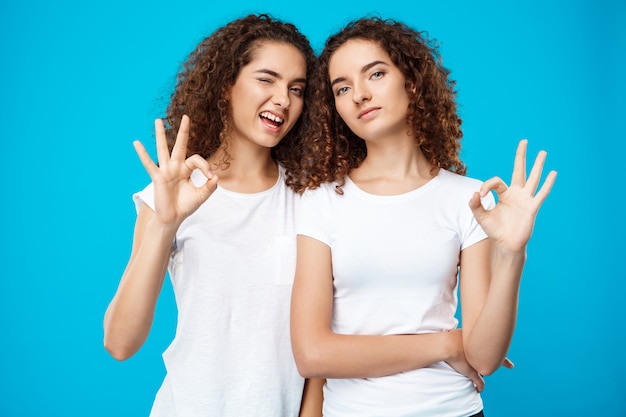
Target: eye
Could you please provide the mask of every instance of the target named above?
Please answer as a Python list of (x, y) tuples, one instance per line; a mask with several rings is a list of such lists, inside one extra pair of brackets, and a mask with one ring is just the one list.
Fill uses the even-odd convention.
[(342, 87), (338, 89), (337, 89), (335, 94), (338, 96), (345, 94), (348, 90), (350, 88), (346, 87)]
[(383, 77), (384, 76), (384, 72), (382, 71), (377, 71), (373, 73), (370, 78), (373, 79), (378, 79)]
[(290, 91), (291, 91), (299, 97), (303, 96), (304, 92), (304, 88), (296, 86), (292, 87), (291, 86)]
[(260, 83), (264, 83), (268, 84), (273, 83), (273, 80), (269, 78), (258, 78), (258, 81), (262, 82)]

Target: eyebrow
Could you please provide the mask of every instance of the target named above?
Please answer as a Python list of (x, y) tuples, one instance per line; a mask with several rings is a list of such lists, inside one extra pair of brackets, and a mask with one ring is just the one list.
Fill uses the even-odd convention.
[[(275, 71), (268, 69), (260, 69), (255, 71), (254, 72), (254, 73), (258, 73), (265, 74), (269, 75), (278, 79), (282, 79), (281, 75)], [(306, 85), (306, 78), (298, 78), (294, 80), (293, 81), (293, 82), (300, 83), (305, 83)]]
[[(380, 64), (387, 66), (389, 65), (389, 64), (383, 61), (377, 60), (365, 65), (361, 68), (361, 73), (364, 73), (373, 67)], [(336, 84), (344, 81), (347, 79), (344, 77), (338, 77), (331, 82), (331, 88)]]

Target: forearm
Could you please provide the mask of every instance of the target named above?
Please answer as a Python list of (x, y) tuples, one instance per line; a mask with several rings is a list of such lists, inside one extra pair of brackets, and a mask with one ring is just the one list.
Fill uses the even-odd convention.
[(437, 362), (446, 360), (453, 356), (452, 350), (453, 346), (446, 337), (449, 333), (439, 333), (416, 335), (392, 335), (386, 336), (344, 335), (325, 332), (314, 337), (300, 344), (296, 342), (296, 348), (294, 352), (300, 373), (307, 378), (355, 378), (380, 377), (417, 369), (425, 367)]
[(333, 287), (332, 257), (329, 246), (312, 238), (305, 236), (298, 236), (298, 259), (291, 300), (291, 333), (293, 353), (300, 373), (307, 378), (350, 378), (379, 377), (422, 368), (440, 361), (445, 361), (452, 357), (458, 357), (462, 349), (461, 333), (457, 332), (448, 332), (414, 335), (355, 335), (337, 334), (332, 331)]
[(325, 383), (325, 379), (306, 379), (304, 387), (299, 417), (322, 417), (323, 397), (323, 387)]
[(156, 304), (166, 272), (171, 248), (171, 244), (174, 234), (151, 222), (147, 226), (140, 244), (134, 252), (124, 273), (117, 291), (105, 314), (104, 325), (105, 347), (116, 359), (123, 360), (133, 355), (144, 343), (149, 333), (152, 323)]
[(517, 317), (520, 284), (522, 272), (526, 257), (524, 252), (510, 253), (493, 248), (491, 264), (491, 279), (486, 299), (483, 308), (470, 329), (464, 328), (464, 343), (465, 353), (468, 361), (481, 375), (489, 375), (499, 368), (507, 354), (513, 335)]

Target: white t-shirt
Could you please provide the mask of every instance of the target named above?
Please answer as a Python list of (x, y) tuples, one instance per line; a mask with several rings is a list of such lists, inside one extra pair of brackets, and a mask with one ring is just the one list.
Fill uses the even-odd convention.
[[(343, 196), (335, 193), (335, 184), (326, 184), (303, 195), (296, 233), (317, 239), (331, 247), (334, 295), (332, 322), (333, 331), (340, 334), (382, 335), (401, 334), (417, 334), (446, 331), (457, 327), (457, 274), (461, 250), (485, 238), (485, 234), (474, 218), (468, 203), (472, 194), (480, 188), (481, 182), (440, 169), (439, 174), (425, 185), (408, 193), (392, 196), (381, 196), (365, 193), (347, 177)], [(441, 362), (425, 368), (381, 378), (347, 379), (328, 379), (325, 389), (324, 417), (377, 416), (463, 417), (471, 415), (482, 410), (482, 401), (471, 380), (458, 373), (445, 363)], [(490, 194), (482, 203), (490, 209), (496, 203)]]
[[(300, 197), (285, 185), (284, 171), (281, 166), (279, 180), (270, 190), (254, 194), (235, 193), (219, 187), (203, 205), (183, 222), (177, 232), (169, 267), (178, 310), (176, 337), (163, 355), (167, 374), (157, 395), (151, 413), (152, 417), (184, 417), (231, 416), (296, 417), (299, 411), (304, 380), (297, 372), (290, 344), (289, 323), (290, 295), (295, 269), (296, 250), (294, 216)], [(154, 209), (154, 193), (152, 184), (134, 197), (138, 207), (142, 201)]]

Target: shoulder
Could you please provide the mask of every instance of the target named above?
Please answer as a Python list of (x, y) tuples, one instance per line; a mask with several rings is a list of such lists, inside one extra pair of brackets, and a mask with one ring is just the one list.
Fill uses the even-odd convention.
[(460, 175), (455, 172), (449, 171), (450, 170), (441, 169), (439, 174), (438, 174), (443, 181), (460, 186), (474, 186), (478, 185), (479, 188), (483, 181), (478, 179), (466, 176)]
[(301, 199), (301, 205), (311, 205), (328, 207), (332, 205), (335, 200), (342, 196), (336, 192), (336, 183), (321, 183), (319, 187), (307, 189), (303, 192)]
[[(438, 176), (442, 185), (441, 190), (450, 198), (458, 198), (462, 202), (468, 201), (474, 193), (479, 191), (484, 181), (474, 178), (460, 175), (453, 172), (442, 169)], [(483, 199), (483, 204), (487, 207), (492, 207), (495, 203), (494, 196), (489, 192)]]
[(482, 185), (483, 181), (473, 178), (457, 174), (457, 173), (442, 169), (438, 175), (438, 176), (442, 184), (448, 189), (452, 189), (460, 191), (478, 191)]

